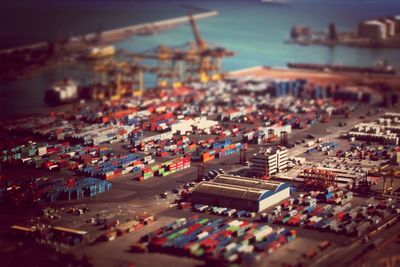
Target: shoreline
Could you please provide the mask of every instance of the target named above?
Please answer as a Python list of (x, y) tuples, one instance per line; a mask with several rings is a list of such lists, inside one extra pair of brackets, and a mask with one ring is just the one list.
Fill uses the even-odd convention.
[(351, 72), (329, 72), (312, 70), (284, 68), (280, 67), (262, 66), (257, 66), (253, 67), (230, 72), (226, 75), (229, 77), (247, 77), (245, 76), (253, 77), (266, 78), (268, 77), (280, 79), (291, 79), (304, 78), (309, 80), (309, 81), (321, 84), (330, 84), (334, 83), (351, 86), (369, 86), (379, 84), (385, 84), (394, 88), (393, 89), (399, 91), (400, 87), (400, 75), (374, 74), (363, 75), (359, 73)]

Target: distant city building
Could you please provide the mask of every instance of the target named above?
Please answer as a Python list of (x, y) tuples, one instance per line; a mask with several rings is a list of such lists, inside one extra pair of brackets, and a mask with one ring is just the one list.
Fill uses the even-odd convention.
[(395, 24), (395, 33), (396, 35), (400, 34), (400, 15), (399, 15), (392, 17), (392, 18)]
[(253, 171), (261, 176), (267, 175), (270, 176), (280, 172), (286, 171), (288, 164), (287, 148), (279, 146), (272, 148), (262, 149), (257, 153), (252, 155), (251, 162), (251, 167)]
[(395, 35), (395, 31), (396, 25), (395, 20), (394, 20), (390, 18), (386, 18), (379, 20), (379, 21), (384, 23), (386, 27), (386, 32), (387, 36), (385, 37), (391, 37)]
[(238, 210), (245, 210), (258, 212), (266, 209), (280, 202), (285, 199), (290, 197), (290, 187), (288, 184), (280, 182), (267, 181), (259, 179), (221, 174), (211, 181), (202, 182), (197, 185), (192, 194), (192, 200), (193, 204), (202, 204), (221, 207), (232, 208)]
[(358, 33), (359, 37), (363, 38), (367, 38), (375, 41), (380, 40), (386, 39), (388, 34), (387, 33), (387, 25), (383, 22), (376, 20), (369, 20), (361, 23), (360, 24), (358, 29)]

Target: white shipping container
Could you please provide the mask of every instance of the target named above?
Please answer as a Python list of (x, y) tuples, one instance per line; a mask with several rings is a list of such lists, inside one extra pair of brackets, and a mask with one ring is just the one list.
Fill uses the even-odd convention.
[(230, 222), (229, 221), (228, 225), (233, 226), (239, 226), (243, 223), (242, 222), (237, 220), (234, 220)]
[(203, 232), (201, 233), (198, 235), (197, 236), (198, 241), (199, 240), (204, 238), (208, 236), (210, 234), (207, 232)]
[(237, 245), (236, 243), (231, 243), (225, 246), (225, 251), (229, 251), (235, 248)]
[(26, 158), (22, 158), (21, 160), (23, 163), (30, 160), (32, 158), (30, 157)]
[(47, 153), (47, 147), (43, 146), (45, 147), (38, 147), (38, 156), (41, 156)]

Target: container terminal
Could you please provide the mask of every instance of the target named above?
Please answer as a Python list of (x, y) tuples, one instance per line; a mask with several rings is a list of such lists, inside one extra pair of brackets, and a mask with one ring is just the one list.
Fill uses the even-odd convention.
[[(27, 258), (35, 266), (158, 266), (164, 264), (183, 266), (380, 266), (386, 262), (399, 263), (398, 252), (400, 237), (400, 112), (398, 100), (400, 77), (395, 74), (354, 70), (278, 68), (262, 66), (225, 73), (221, 61), (236, 54), (228, 48), (215, 46), (204, 40), (193, 16), (189, 13), (187, 18), (192, 29), (194, 42), (179, 48), (161, 46), (145, 53), (123, 51), (120, 58), (111, 57), (106, 62), (93, 60), (90, 71), (102, 77), (102, 82), (82, 87), (72, 77), (51, 86), (42, 97), (52, 105), (68, 104), (49, 108), (45, 113), (1, 121), (0, 150), (1, 259), (4, 266), (27, 266)], [(144, 89), (143, 72), (157, 74), (157, 87)], [(157, 61), (158, 67), (144, 65), (144, 59)]]

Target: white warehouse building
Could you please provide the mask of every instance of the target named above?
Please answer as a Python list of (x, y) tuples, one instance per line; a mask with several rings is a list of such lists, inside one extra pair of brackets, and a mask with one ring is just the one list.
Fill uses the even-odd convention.
[(259, 212), (279, 203), (283, 200), (290, 197), (290, 186), (286, 183), (263, 180), (238, 176), (234, 176), (222, 174), (217, 176), (214, 180), (199, 183), (194, 190), (192, 194), (192, 200), (193, 204), (202, 204), (222, 207), (233, 208), (239, 210), (245, 210)]

